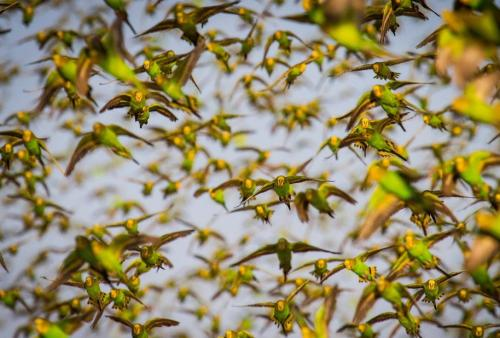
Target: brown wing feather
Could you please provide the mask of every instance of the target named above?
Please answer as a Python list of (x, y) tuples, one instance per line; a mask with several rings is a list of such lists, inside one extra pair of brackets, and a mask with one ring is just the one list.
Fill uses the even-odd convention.
[(72, 155), (65, 172), (65, 176), (69, 176), (72, 172), (77, 162), (78, 162), (85, 156), (90, 152), (96, 149), (99, 145), (94, 139), (92, 133), (86, 133), (81, 139)]
[(248, 261), (259, 257), (265, 255), (274, 254), (276, 251), (276, 244), (270, 244), (272, 245), (267, 245), (259, 249), (240, 260), (232, 264), (231, 263), (231, 267), (237, 266)]

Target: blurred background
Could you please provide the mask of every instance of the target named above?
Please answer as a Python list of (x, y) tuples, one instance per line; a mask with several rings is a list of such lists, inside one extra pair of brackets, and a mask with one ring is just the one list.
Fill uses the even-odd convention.
[[(254, 213), (230, 213), (212, 201), (207, 194), (194, 198), (195, 186), (188, 183), (178, 194), (163, 198), (164, 183), (159, 184), (148, 197), (142, 196), (142, 185), (132, 179), (146, 180), (152, 178), (144, 168), (157, 160), (162, 170), (176, 181), (185, 175), (177, 169), (182, 154), (160, 141), (152, 148), (127, 141), (140, 165), (116, 157), (101, 149), (84, 158), (70, 177), (65, 177), (54, 168), (49, 180), (50, 198), (72, 212), (70, 228), (63, 234), (54, 226), (41, 238), (35, 233), (23, 233), (21, 216), (28, 208), (27, 204), (5, 200), (0, 206), (3, 237), (0, 248), (5, 253), (12, 244), (20, 244), (16, 255), (5, 254), (11, 273), (0, 273), (0, 288), (33, 284), (23, 276), (23, 269), (39, 251), (49, 248), (62, 248), (63, 254), (50, 254), (48, 263), (36, 271), (36, 284), (46, 286), (55, 275), (65, 253), (73, 244), (73, 238), (95, 223), (103, 224), (141, 215), (141, 211), (133, 210), (126, 215), (117, 210), (121, 202), (137, 201), (149, 212), (168, 210), (161, 220), (155, 217), (141, 224), (141, 229), (151, 235), (186, 229), (176, 216), (202, 227), (209, 225), (226, 237), (225, 245), (214, 239), (201, 246), (191, 236), (170, 244), (165, 252), (175, 267), (145, 274), (141, 284), (165, 286), (161, 292), (148, 292), (144, 302), (151, 306), (151, 313), (144, 312), (144, 318), (159, 316), (176, 319), (182, 323), (178, 327), (158, 330), (157, 336), (169, 336), (184, 332), (194, 337), (207, 337), (211, 323), (210, 315), (199, 321), (184, 310), (194, 310), (201, 305), (198, 301), (189, 299), (182, 305), (177, 298), (176, 286), (190, 287), (200, 296), (201, 304), (208, 307), (211, 316), (220, 315), (222, 332), (233, 327), (245, 316), (253, 318), (252, 332), (258, 337), (278, 337), (278, 328), (257, 316), (267, 313), (265, 309), (239, 307), (246, 304), (270, 300), (267, 291), (275, 287), (281, 274), (274, 254), (251, 262), (259, 267), (256, 273), (262, 291), (260, 296), (243, 289), (233, 299), (226, 293), (213, 302), (210, 297), (217, 291), (217, 283), (208, 283), (193, 276), (203, 263), (193, 257), (196, 253), (208, 257), (221, 245), (228, 246), (234, 256), (223, 264), (231, 263), (265, 244), (274, 243), (281, 235), (293, 241), (300, 239), (329, 250), (341, 250), (345, 257), (353, 256), (374, 245), (388, 244), (387, 240), (408, 230), (405, 222), (394, 222), (383, 237), (378, 232), (367, 241), (353, 243), (348, 236), (359, 223), (370, 192), (352, 192), (358, 202), (355, 207), (342, 202), (335, 206), (335, 219), (312, 211), (311, 221), (306, 224), (300, 222), (294, 210), (289, 212), (285, 205), (278, 205), (269, 225), (252, 218)], [(222, 111), (242, 116), (231, 121), (232, 130), (252, 130), (252, 133), (237, 137), (231, 146), (224, 147), (201, 134), (200, 142), (213, 157), (222, 158), (233, 164), (233, 172), (238, 173), (252, 154), (236, 151), (234, 146), (252, 146), (273, 150), (269, 163), (297, 165), (313, 157), (305, 172), (309, 176), (316, 177), (326, 172), (335, 185), (347, 191), (364, 177), (368, 163), (377, 158), (373, 152), (361, 161), (347, 149), (341, 150), (337, 160), (326, 150), (316, 155), (321, 143), (331, 135), (345, 136), (344, 126), (328, 127), (327, 121), (352, 109), (362, 93), (381, 81), (374, 79), (371, 71), (347, 73), (337, 77), (328, 77), (328, 70), (342, 61), (342, 53), (323, 65), (323, 71), (311, 65), (295, 85), (274, 98), (277, 107), (316, 101), (319, 106), (319, 118), (309, 127), (288, 132), (285, 128), (273, 128), (274, 115), (256, 110), (248, 103), (238, 80), (262, 60), (262, 48), (252, 51), (246, 64), (241, 64), (231, 75), (221, 71), (212, 54), (204, 53), (193, 74), (200, 88), (201, 114), (204, 120)], [(0, 37), (0, 59), (2, 63), (19, 66), (19, 74), (0, 89), (0, 122), (14, 112), (30, 110), (35, 105), (44, 81), (37, 72), (43, 64), (29, 64), (46, 56), (33, 41), (26, 38), (47, 27), (63, 27), (78, 30), (80, 17), (98, 11), (105, 12), (109, 21), (114, 18), (112, 11), (97, 0), (83, 1), (61, 1), (58, 7), (40, 7), (30, 27), (22, 26), (19, 13), (0, 16), (0, 27), (9, 27), (13, 31)], [(125, 109), (98, 113), (45, 111), (43, 117), (35, 120), (29, 127), (40, 137), (48, 137), (48, 145), (52, 152), (61, 157), (63, 167), (78, 141), (72, 133), (60, 127), (70, 118), (75, 124), (81, 116), (83, 131), (90, 130), (95, 121), (118, 124), (146, 138), (150, 137), (152, 125), (173, 130), (189, 117), (183, 116), (174, 124), (156, 113), (143, 128), (125, 117)], [(390, 135), (399, 145), (408, 143), (409, 165), (427, 173), (431, 170), (430, 152), (419, 150), (421, 146), (447, 141), (450, 135), (431, 129), (418, 116), (405, 122), (406, 132), (394, 127)], [(396, 37), (389, 33), (388, 50), (398, 56), (416, 50), (416, 44), (441, 25), (441, 18), (427, 11), (428, 21), (403, 18)], [(353, 273), (342, 271), (326, 282), (347, 289), (340, 294), (331, 328), (333, 332), (351, 319), (363, 285)], [(267, 34), (278, 29), (291, 30), (305, 41), (327, 38), (316, 28), (283, 20), (277, 17), (302, 12), (301, 4), (288, 0), (285, 5), (268, 9), (274, 15), (263, 18)], [(144, 39), (138, 38), (124, 25), (125, 47), (133, 54), (139, 52), (146, 40), (166, 50), (172, 49), (179, 54), (192, 48), (180, 39), (176, 31), (153, 34)], [(139, 33), (161, 20), (172, 3), (164, 0), (152, 16), (145, 12), (146, 1), (131, 1), (128, 7), (130, 22)], [(430, 110), (439, 111), (459, 93), (453, 85), (422, 85), (417, 95), (427, 98)], [(201, 30), (220, 30), (221, 35), (245, 37), (250, 28), (235, 16), (221, 14), (211, 19)], [(91, 77), (93, 93), (99, 108), (112, 97), (126, 88), (105, 75)], [(439, 243), (433, 251), (450, 271), (462, 270), (462, 255), (450, 238)], [(96, 331), (86, 328), (79, 330), (75, 337), (111, 337), (128, 336), (129, 332), (108, 320), (101, 320)], [(472, 142), (456, 140), (450, 150), (465, 153), (483, 147), (494, 134), (488, 127), (481, 127)], [(18, 326), (25, 323), (29, 316), (13, 316), (11, 312), (0, 306), (0, 337), (11, 337)], [(428, 81), (426, 72), (406, 65), (392, 67), (401, 74), (400, 80)], [(463, 220), (476, 209), (465, 200), (448, 199), (447, 204)], [(227, 207), (231, 211), (239, 205), (238, 191), (226, 190)], [(250, 0), (239, 3), (260, 13), (266, 8), (268, 2)], [(422, 322), (422, 337), (433, 337), (444, 332), (431, 325)], [(453, 1), (427, 1), (438, 14), (451, 7)], [(293, 266), (324, 255), (312, 253), (293, 256)], [(207, 186), (212, 187), (228, 179), (227, 174), (222, 172), (210, 176)], [(446, 315), (452, 323), (460, 319), (460, 312), (448, 306)], [(391, 310), (386, 302), (378, 302), (370, 313), (374, 314)], [(373, 260), (382, 273), (388, 269), (387, 261), (379, 257)], [(395, 324), (394, 320), (378, 326), (385, 337)], [(308, 268), (291, 274), (289, 278), (310, 277)], [(288, 63), (293, 64), (304, 59), (306, 51), (296, 54)], [(486, 312), (477, 315), (484, 322), (495, 321)], [(260, 170), (260, 178), (272, 179), (270, 171)], [(71, 296), (76, 290), (62, 287), (61, 294)], [(244, 235), (251, 238), (246, 246), (240, 246), (239, 242)], [(271, 78), (275, 78), (287, 69), (279, 66)], [(272, 200), (270, 193), (259, 197), (260, 202)], [(4, 198), (13, 192), (8, 188), (0, 188)], [(196, 93), (196, 88), (189, 82), (186, 92)], [(410, 215), (402, 211), (396, 219), (408, 219)], [(312, 184), (305, 183), (294, 188), (299, 191)], [(400, 329), (395, 337), (406, 337), (404, 330)], [(299, 337), (297, 327), (289, 337)], [(272, 46), (268, 54), (276, 53), (276, 46)], [(201, 158), (194, 167), (203, 167)], [(427, 181), (421, 182), (423, 189), (429, 185)], [(208, 1), (194, 1), (207, 6)], [(301, 48), (296, 39), (293, 46)]]

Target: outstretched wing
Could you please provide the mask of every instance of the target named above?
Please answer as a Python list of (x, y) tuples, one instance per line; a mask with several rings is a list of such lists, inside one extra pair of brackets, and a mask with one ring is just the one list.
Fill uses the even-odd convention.
[(90, 152), (97, 148), (99, 145), (94, 139), (92, 133), (86, 133), (81, 139), (72, 155), (65, 172), (65, 175), (68, 176), (71, 174), (77, 162), (78, 162), (86, 155)]
[(154, 104), (148, 107), (150, 111), (155, 111), (166, 117), (171, 121), (177, 121), (177, 118), (170, 110), (163, 106), (156, 104)]
[(336, 187), (335, 185), (329, 184), (323, 183), (325, 184), (321, 184), (318, 190), (326, 195), (327, 197), (333, 195), (337, 196), (352, 204), (356, 204), (357, 202), (353, 197), (344, 191)]
[(163, 235), (153, 242), (153, 246), (157, 249), (164, 245), (177, 239), (180, 238), (187, 236), (193, 233), (196, 230), (190, 229), (176, 232), (174, 232)]
[(129, 328), (133, 328), (133, 323), (132, 323), (128, 320), (117, 316), (111, 315), (106, 315), (106, 317), (107, 317), (114, 321), (122, 324), (129, 327)]
[(332, 251), (313, 246), (303, 242), (296, 242), (292, 244), (292, 251), (296, 253), (297, 252), (303, 252), (316, 251), (329, 253), (336, 254), (340, 254), (341, 252)]
[(146, 332), (148, 332), (154, 328), (157, 327), (162, 327), (166, 326), (167, 327), (180, 325), (178, 321), (166, 318), (154, 318), (154, 319), (147, 321), (144, 325)]
[(154, 145), (145, 139), (137, 135), (118, 125), (112, 124), (113, 125), (108, 125), (107, 128), (110, 128), (115, 134), (130, 137), (141, 141), (151, 146), (153, 146)]
[(231, 267), (237, 266), (241, 264), (261, 256), (272, 254), (276, 253), (277, 245), (275, 244), (270, 244), (272, 245), (267, 245), (259, 249), (231, 265)]

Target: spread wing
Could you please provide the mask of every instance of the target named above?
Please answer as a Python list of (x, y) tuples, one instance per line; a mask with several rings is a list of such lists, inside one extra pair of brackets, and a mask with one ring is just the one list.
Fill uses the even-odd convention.
[(77, 162), (78, 162), (85, 156), (90, 152), (96, 149), (99, 145), (94, 139), (92, 133), (86, 133), (81, 139), (78, 144), (72, 155), (65, 172), (65, 175), (68, 176), (71, 174)]
[(272, 245), (267, 245), (259, 249), (245, 257), (240, 260), (239, 261), (232, 264), (231, 267), (237, 266), (251, 260), (259, 257), (262, 256), (276, 253), (277, 245), (275, 244), (270, 244)]

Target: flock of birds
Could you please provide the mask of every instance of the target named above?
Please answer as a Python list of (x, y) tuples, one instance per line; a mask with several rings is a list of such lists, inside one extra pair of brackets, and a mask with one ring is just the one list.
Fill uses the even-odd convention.
[[(499, 79), (500, 11), (492, 0), (456, 0), (451, 8), (438, 14), (426, 0), (334, 1), (303, 0), (301, 6), (281, 0), (263, 1), (258, 11), (243, 1), (219, 2), (209, 5), (148, 0), (143, 11), (148, 15), (160, 14), (165, 18), (142, 31), (136, 31), (134, 15), (125, 0), (104, 0), (96, 10), (78, 14), (79, 29), (51, 26), (21, 40), (36, 44), (43, 57), (31, 63), (44, 82), (34, 107), (5, 116), (0, 131), (0, 185), (4, 199), (1, 238), (0, 264), (3, 268), (0, 300), (19, 324), (14, 336), (62, 338), (87, 330), (117, 326), (137, 338), (154, 336), (267, 337), (293, 333), (305, 338), (352, 336), (367, 338), (381, 336), (382, 322), (396, 323), (384, 336), (393, 336), (399, 332), (422, 338), (421, 323), (460, 337), (500, 337), (499, 307), (500, 297), (500, 150), (498, 146), (500, 127)], [(349, 213), (355, 224), (344, 241), (352, 243), (358, 253), (350, 258), (341, 248), (324, 248), (299, 238), (266, 236), (268, 242), (254, 251), (254, 236), (246, 234), (233, 244), (215, 226), (190, 223), (190, 202), (175, 202), (178, 196), (196, 199), (206, 195), (205, 204), (217, 211), (250, 216), (258, 232), (267, 232), (265, 224), (280, 223), (273, 215), (278, 208), (310, 227), (319, 222), (331, 224), (337, 210), (353, 207), (364, 194), (368, 199), (360, 214)], [(110, 150), (94, 160), (100, 162), (106, 157), (136, 162), (142, 173), (130, 181), (141, 186), (143, 200), (158, 198), (157, 191), (172, 203), (164, 210), (151, 214), (139, 199), (118, 201), (109, 212), (109, 222), (79, 227), (53, 184), (54, 179), (77, 188), (94, 178), (88, 155), (98, 149)], [(363, 92), (349, 112), (332, 112), (320, 98), (297, 104), (287, 99), (291, 92), (304, 87), (305, 72), (321, 73), (321, 78), (340, 82), (347, 72), (371, 72), (379, 83)], [(273, 155), (281, 153), (294, 163), (290, 146), (262, 148), (244, 142), (255, 130), (234, 128), (241, 118), (269, 121), (260, 132), (269, 137), (280, 130), (291, 136), (316, 132), (322, 122), (329, 136), (317, 147), (306, 147), (309, 159), (299, 164), (273, 161)], [(59, 0), (0, 0), (0, 39), (15, 32), (19, 12), (27, 27), (42, 13), (67, 4)], [(430, 16), (439, 16), (443, 24), (418, 45), (416, 51), (398, 55), (389, 50), (403, 20), (418, 26)], [(174, 263), (164, 249), (192, 237), (200, 248), (212, 244), (213, 255), (193, 254), (200, 265), (184, 275), (168, 275)], [(352, 319), (338, 326), (332, 322), (349, 311), (346, 306), (336, 312), (338, 295), (355, 292), (339, 285), (342, 270), (344, 280), (354, 276), (364, 288), (357, 298)], [(22, 236), (68, 238), (67, 233), (75, 234), (68, 247), (39, 249), (31, 262), (16, 256), (20, 248), (30, 245)], [(364, 166), (360, 177), (340, 187), (333, 181), (331, 164), (344, 161), (350, 152)], [(72, 155), (51, 152), (50, 142), (59, 136), (33, 130), (39, 121), (55, 127), (58, 133), (72, 134)], [(389, 134), (414, 134), (418, 120), (426, 130), (444, 140), (415, 149), (412, 144), (418, 133), (406, 144), (398, 144)], [(420, 89), (436, 86), (455, 86), (457, 92), (436, 112)], [(174, 313), (151, 316), (160, 294), (170, 293), (188, 321), (177, 320)], [(450, 271), (446, 260), (435, 253), (434, 246), (446, 240), (461, 254), (462, 269)], [(228, 321), (211, 307), (222, 300), (247, 308), (244, 316)], [(117, 123), (107, 124), (98, 120), (110, 110), (119, 110), (137, 125), (133, 132)], [(20, 64), (0, 63), (0, 85), (4, 88), (23, 71)], [(167, 34), (190, 48), (186, 53), (166, 50), (155, 37)], [(228, 102), (238, 96), (257, 114), (247, 116), (227, 112)], [(310, 40), (298, 30), (278, 29), (268, 21), (315, 28), (320, 38)], [(212, 21), (237, 19), (244, 37), (220, 28), (207, 29)], [(110, 77), (120, 91), (102, 100), (103, 92), (94, 79)], [(199, 96), (208, 91), (221, 108), (210, 117)], [(410, 164), (410, 156), (426, 150), (427, 172)], [(147, 230), (146, 223), (157, 224), (157, 228), (179, 223), (185, 230), (165, 231), (158, 235)], [(196, 77), (197, 67), (209, 65), (214, 89)], [(306, 175), (311, 162), (327, 154), (318, 176)], [(242, 155), (245, 161), (223, 159), (213, 146)], [(322, 257), (297, 265), (291, 259), (310, 251)], [(147, 165), (134, 158), (135, 149), (157, 156)], [(431, 83), (404, 79), (408, 69), (415, 69)], [(115, 192), (105, 186), (95, 191), (94, 200), (103, 200)], [(469, 152), (455, 150), (457, 144), (478, 143), (482, 148)], [(227, 191), (240, 193), (236, 208), (228, 207)], [(335, 225), (320, 229), (322, 238), (337, 237)], [(220, 88), (218, 78), (236, 78), (233, 88)], [(452, 200), (475, 210), (467, 216), (448, 201)], [(133, 54), (125, 35), (134, 34), (134, 43), (142, 48)], [(203, 300), (209, 285), (217, 288), (209, 302)], [(265, 302), (246, 304), (239, 299), (268, 298)], [(377, 235), (379, 245), (367, 247), (365, 242)], [(154, 283), (161, 274), (171, 277), (165, 283)], [(280, 15), (291, 4), (297, 14)], [(271, 256), (272, 265), (265, 266), (262, 256)], [(122, 142), (132, 138), (134, 150)], [(15, 231), (4, 225), (18, 221)], [(176, 267), (185, 265), (181, 259), (175, 259)], [(173, 211), (181, 205), (184, 216)], [(58, 271), (49, 267), (57, 261)]]

